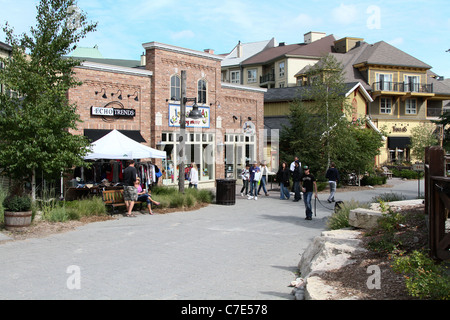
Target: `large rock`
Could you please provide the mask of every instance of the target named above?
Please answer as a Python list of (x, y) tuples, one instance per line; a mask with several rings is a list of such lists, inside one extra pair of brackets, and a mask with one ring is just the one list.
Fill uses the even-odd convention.
[(378, 224), (378, 219), (383, 216), (380, 211), (362, 208), (358, 208), (350, 211), (349, 216), (349, 224), (353, 227), (357, 228), (370, 229), (376, 227)]
[(360, 232), (356, 230), (342, 229), (339, 230), (322, 232), (321, 236), (315, 238), (305, 251), (302, 256), (298, 266), (302, 277), (305, 281), (304, 295), (306, 300), (322, 300), (329, 299), (333, 294), (332, 288), (325, 286), (319, 275), (325, 272), (342, 268), (344, 266), (355, 262), (349, 258), (353, 255), (352, 254), (366, 251), (362, 246), (360, 238)]

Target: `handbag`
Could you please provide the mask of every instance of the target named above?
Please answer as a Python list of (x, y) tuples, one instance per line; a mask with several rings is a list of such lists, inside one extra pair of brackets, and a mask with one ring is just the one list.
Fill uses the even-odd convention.
[(255, 172), (254, 177), (254, 181), (259, 181), (261, 180), (261, 176), (262, 176), (261, 172)]

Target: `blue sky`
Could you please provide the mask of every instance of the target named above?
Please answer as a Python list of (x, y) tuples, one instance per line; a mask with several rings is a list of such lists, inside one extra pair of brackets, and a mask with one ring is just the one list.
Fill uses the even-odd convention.
[[(303, 42), (303, 35), (310, 31), (319, 31), (334, 35), (337, 40), (346, 36), (363, 38), (369, 43), (385, 41), (432, 66), (435, 73), (450, 78), (450, 53), (445, 51), (450, 49), (450, 2), (446, 0), (384, 0), (376, 1), (290, 0), (275, 1), (257, 0), (211, 0), (207, 1), (189, 0), (77, 0), (78, 7), (88, 15), (89, 20), (99, 22), (98, 29), (81, 42), (80, 46), (90, 47), (97, 45), (105, 58), (139, 59), (143, 51), (142, 44), (148, 42), (155, 41), (197, 50), (214, 49), (216, 53), (226, 53), (232, 50), (238, 41), (249, 42), (268, 40), (274, 37), (279, 42), (290, 44)], [(17, 34), (29, 31), (30, 26), (35, 24), (36, 6), (39, 1), (25, 0), (0, 0), (0, 26), (7, 21), (15, 28)], [(4, 32), (0, 31), (0, 42), (5, 40)]]

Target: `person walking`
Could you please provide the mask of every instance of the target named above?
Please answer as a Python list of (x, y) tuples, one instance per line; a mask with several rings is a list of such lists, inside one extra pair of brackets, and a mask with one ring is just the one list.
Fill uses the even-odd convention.
[(269, 196), (269, 195), (266, 188), (266, 182), (268, 181), (267, 176), (268, 178), (268, 169), (265, 163), (266, 162), (261, 162), (260, 165), (261, 178), (260, 183), (258, 190), (258, 195), (260, 194), (261, 188), (262, 188), (265, 194), (265, 196)]
[(242, 187), (240, 192), (242, 197), (244, 196), (244, 189), (245, 191), (245, 196), (248, 196), (249, 179), (250, 177), (249, 168), (250, 168), (249, 164), (246, 164), (246, 166), (241, 172), (241, 177), (243, 181), (243, 187)]
[(277, 173), (276, 179), (278, 182), (280, 186), (280, 200), (284, 200), (287, 199), (287, 201), (290, 197), (289, 184), (290, 175), (290, 171), (286, 163), (287, 162), (282, 162), (282, 163)]
[(129, 165), (124, 171), (123, 175), (124, 179), (123, 181), (124, 187), (124, 191), (123, 195), (127, 210), (126, 217), (135, 217), (135, 215), (131, 213), (134, 206), (135, 201), (137, 201), (138, 196), (137, 192), (137, 188), (135, 187), (135, 183), (137, 179), (137, 171), (135, 167), (135, 163), (134, 160), (129, 160)]
[(306, 211), (306, 220), (312, 220), (312, 210), (311, 201), (313, 192), (315, 192), (315, 198), (318, 198), (317, 190), (317, 186), (315, 177), (310, 172), (310, 170), (308, 166), (304, 166), (303, 168), (304, 172), (301, 179), (301, 184), (304, 200)]
[(301, 198), (300, 183), (302, 173), (300, 167), (299, 161), (296, 161), (294, 165), (294, 169), (292, 174), (294, 189), (294, 202), (297, 202), (302, 199)]
[(337, 186), (339, 179), (339, 173), (337, 169), (335, 167), (335, 163), (331, 161), (330, 168), (327, 170), (326, 175), (327, 180), (328, 178), (330, 189), (330, 194), (327, 200), (330, 203), (335, 202), (334, 196), (335, 196)]
[[(295, 167), (295, 163), (298, 162), (301, 167), (301, 164), (297, 155), (296, 157), (295, 155), (294, 160), (290, 165), (289, 170), (290, 168), (290, 174), (292, 178), (294, 173)], [(294, 183), (291, 188), (291, 193), (294, 195), (295, 194), (294, 185), (295, 187)]]
[(258, 166), (256, 160), (251, 167), (249, 171), (250, 173), (249, 181), (250, 185), (250, 193), (248, 199), (249, 200), (253, 199), (257, 201), (257, 185), (259, 181), (260, 177), (260, 170)]
[(199, 179), (197, 166), (194, 161), (191, 164), (191, 169), (189, 173), (189, 188), (195, 187), (193, 188), (198, 189), (198, 185)]

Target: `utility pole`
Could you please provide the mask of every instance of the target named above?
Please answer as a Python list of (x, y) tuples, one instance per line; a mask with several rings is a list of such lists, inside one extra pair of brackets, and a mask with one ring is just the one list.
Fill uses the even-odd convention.
[(185, 103), (186, 93), (186, 71), (182, 69), (181, 74), (181, 90), (180, 113), (180, 125), (179, 148), (179, 160), (180, 158), (179, 167), (179, 192), (184, 194), (185, 174), (185, 143), (186, 137), (185, 133), (186, 129), (186, 107)]

